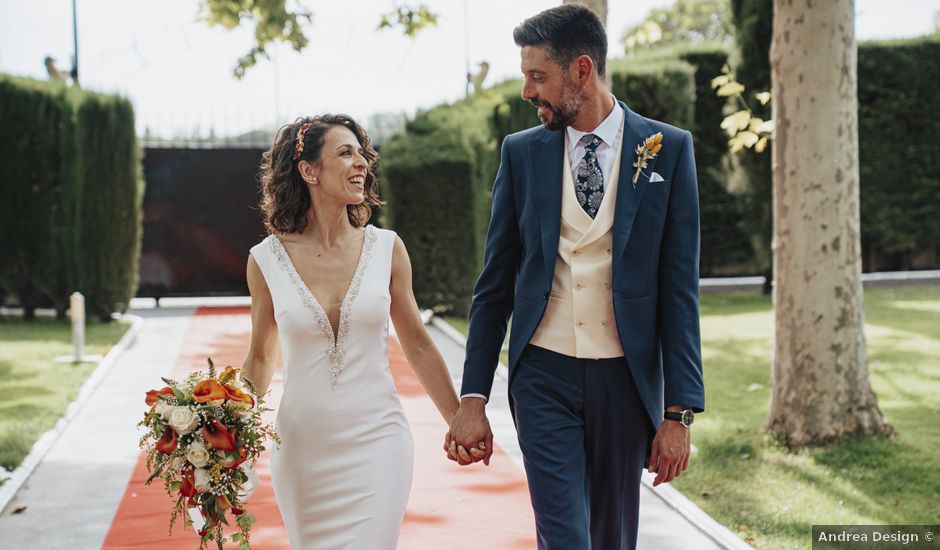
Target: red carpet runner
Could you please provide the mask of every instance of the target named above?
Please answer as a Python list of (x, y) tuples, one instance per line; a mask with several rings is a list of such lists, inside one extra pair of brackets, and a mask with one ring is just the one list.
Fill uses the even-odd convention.
[[(524, 475), (497, 446), (490, 467), (479, 465), (463, 468), (447, 460), (441, 448), (446, 427), (408, 364), (397, 342), (389, 341), (389, 361), (415, 439), (415, 474), (411, 496), (399, 542), (400, 550), (511, 550), (535, 549), (534, 524)], [(197, 536), (178, 524), (172, 537), (167, 535), (167, 522), (172, 503), (158, 481), (147, 488), (144, 458), (141, 454), (102, 548), (107, 550), (130, 549), (193, 549), (198, 547)], [(200, 308), (192, 319), (176, 365), (167, 375), (180, 378), (193, 369), (205, 367), (207, 357), (212, 357), (217, 366), (240, 365), (248, 349), (251, 322), (247, 308)], [(262, 482), (245, 506), (259, 519), (252, 529), (252, 548), (256, 550), (290, 549), (271, 487), (268, 453), (256, 466)], [(276, 405), (281, 395), (281, 372), (279, 368), (272, 383), (269, 404)], [(146, 408), (141, 397), (141, 408), (128, 421), (136, 421)]]

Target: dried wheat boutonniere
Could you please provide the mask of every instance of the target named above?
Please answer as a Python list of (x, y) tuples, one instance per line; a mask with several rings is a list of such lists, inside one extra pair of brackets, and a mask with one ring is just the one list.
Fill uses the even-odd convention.
[(632, 164), (636, 169), (632, 179), (633, 186), (636, 188), (639, 177), (643, 169), (647, 167), (647, 161), (655, 158), (662, 148), (662, 144), (663, 134), (660, 132), (646, 138), (643, 143), (637, 146), (635, 152), (637, 156), (637, 160)]

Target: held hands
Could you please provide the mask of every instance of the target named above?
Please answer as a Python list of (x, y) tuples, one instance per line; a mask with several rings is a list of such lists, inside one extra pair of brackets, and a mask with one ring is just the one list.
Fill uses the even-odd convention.
[(662, 483), (668, 483), (688, 468), (690, 452), (690, 429), (675, 421), (663, 420), (653, 440), (651, 453), (649, 461), (649, 472), (658, 474), (653, 483), (654, 487)]
[(476, 447), (472, 447), (468, 450), (461, 445), (457, 444), (455, 439), (453, 439), (449, 430), (445, 436), (444, 448), (447, 453), (448, 459), (456, 462), (461, 465), (468, 465), (484, 459), (488, 465), (488, 460), (486, 451), (487, 447), (484, 441), (479, 441)]
[(477, 397), (466, 397), (462, 399), (457, 412), (451, 422), (449, 431), (445, 434), (444, 449), (450, 459), (463, 466), (481, 461), (488, 465), (493, 452), (493, 435), (487, 418), (485, 414), (485, 400)]

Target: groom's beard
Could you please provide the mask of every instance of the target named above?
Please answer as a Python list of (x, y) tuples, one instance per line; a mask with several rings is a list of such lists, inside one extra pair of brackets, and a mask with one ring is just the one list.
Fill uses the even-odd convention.
[(573, 124), (579, 114), (584, 101), (581, 95), (570, 82), (566, 79), (562, 86), (558, 104), (554, 106), (548, 102), (536, 96), (528, 101), (536, 107), (540, 106), (551, 112), (551, 118), (539, 115), (540, 120), (545, 128), (553, 131), (562, 129)]

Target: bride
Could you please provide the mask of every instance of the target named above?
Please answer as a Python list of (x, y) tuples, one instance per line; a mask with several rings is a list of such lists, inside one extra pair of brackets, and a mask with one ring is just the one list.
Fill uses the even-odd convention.
[[(243, 373), (264, 393), (268, 390), (281, 348), (284, 389), (275, 422), (283, 443), (271, 454), (273, 487), (292, 549), (395, 549), (411, 486), (414, 450), (411, 434), (387, 362), (388, 319), (392, 319), (406, 357), (448, 426), (459, 405), (445, 362), (424, 327), (412, 290), (412, 268), (403, 242), (394, 232), (367, 225), (373, 207), (381, 205), (372, 168), (377, 156), (364, 129), (346, 115), (325, 115), (299, 120), (280, 129), (261, 164), (262, 209), (269, 236), (251, 249), (246, 271), (251, 297), (252, 335)], [(471, 449), (478, 460), (484, 451)]]

